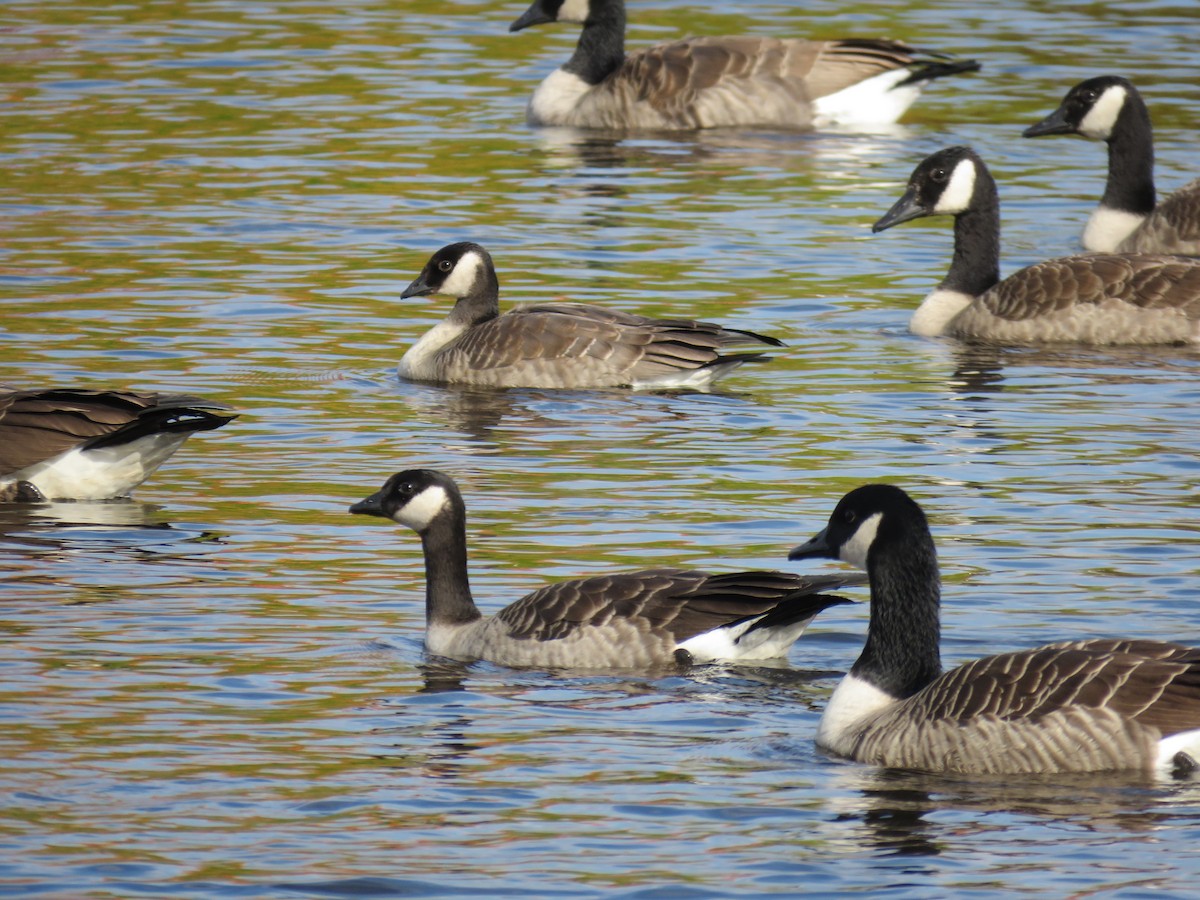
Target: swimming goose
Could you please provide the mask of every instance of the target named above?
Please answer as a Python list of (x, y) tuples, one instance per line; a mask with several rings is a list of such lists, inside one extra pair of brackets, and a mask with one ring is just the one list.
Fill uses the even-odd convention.
[(706, 322), (656, 319), (581, 303), (544, 303), (519, 306), (502, 315), (499, 311), (499, 285), (491, 255), (478, 244), (463, 241), (443, 247), (432, 256), (417, 279), (402, 292), (402, 298), (440, 293), (457, 299), (447, 319), (433, 328), (406, 352), (398, 364), (398, 375), (407, 380), (494, 387), (565, 388), (629, 387), (649, 389), (702, 388), (742, 363), (767, 359), (761, 352), (722, 354), (727, 346), (753, 344), (781, 347), (779, 340)]
[(850, 601), (821, 592), (866, 582), (854, 575), (805, 577), (768, 571), (713, 574), (670, 567), (598, 576), (550, 584), (523, 597), (492, 616), (482, 617), (469, 590), (464, 502), (454, 480), (438, 470), (418, 469), (396, 473), (374, 494), (350, 507), (350, 512), (388, 518), (416, 531), (421, 538), (426, 570), (426, 646), (432, 654), (463, 660), (482, 659), (509, 666), (597, 668), (638, 668), (666, 664), (708, 663), (718, 660), (759, 660), (783, 656), (816, 614), (827, 607)]
[(1095, 251), (1146, 252), (1200, 255), (1200, 179), (1194, 180), (1157, 203), (1153, 176), (1154, 154), (1152, 131), (1148, 110), (1139, 92), (1127, 79), (1112, 75), (1087, 79), (1070, 90), (1054, 113), (1024, 131), (1024, 137), (1073, 134), (1107, 142), (1109, 166), (1106, 188), (1099, 205), (1090, 218), (1081, 240), (1085, 249)]
[(190, 396), (86, 389), (0, 390), (0, 502), (39, 502), (51, 500), (99, 500), (123, 497), (155, 471), (193, 432), (217, 429), (237, 417), (225, 405)]
[(657, 45), (628, 56), (624, 52), (625, 18), (624, 0), (537, 0), (509, 27), (512, 32), (547, 22), (582, 23), (583, 30), (572, 58), (543, 81), (530, 100), (526, 117), (531, 125), (624, 129), (694, 129), (720, 127), (820, 127), (830, 125), (873, 125), (894, 123), (916, 99), (925, 83), (941, 76), (979, 69), (979, 62), (920, 52), (902, 43), (886, 40), (848, 40), (814, 41), (753, 36), (689, 38)]
[(866, 570), (870, 581), (870, 617), (865, 649), (835, 690), (821, 718), (816, 739), (820, 747), (853, 760), (891, 767), (939, 772), (1019, 774), (1137, 770), (1163, 777), (1192, 774), (1200, 757), (1200, 649), (1154, 640), (1084, 640), (1059, 643), (977, 659), (943, 674), (939, 652), (939, 574), (934, 544), (923, 511), (902, 489), (877, 483), (852, 490), (838, 503), (825, 530), (791, 551), (790, 560), (817, 557), (839, 559)]
[(946, 278), (926, 297), (909, 322), (912, 333), (928, 336), (946, 335), (1005, 344), (1068, 342), (1096, 345), (1186, 343), (1200, 341), (1200, 260), (1184, 257), (1146, 254), (1092, 254), (1046, 260), (1020, 270), (1003, 280), (999, 279), (999, 201), (995, 182), (985, 164), (971, 148), (959, 146), (938, 151), (916, 167), (900, 200), (873, 227), (874, 233), (919, 217), (943, 214), (954, 216), (955, 247), (952, 264)]

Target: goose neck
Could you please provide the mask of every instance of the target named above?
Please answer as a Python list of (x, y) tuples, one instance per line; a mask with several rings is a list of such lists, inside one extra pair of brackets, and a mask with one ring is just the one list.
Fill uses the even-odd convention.
[(1156, 206), (1156, 197), (1153, 173), (1154, 158), (1152, 129), (1148, 111), (1140, 96), (1131, 92), (1122, 108), (1108, 142), (1108, 174), (1105, 191), (1101, 203), (1104, 207), (1137, 214), (1149, 214)]
[(421, 535), (426, 571), (426, 615), (428, 624), (462, 624), (479, 619), (481, 615), (473, 600), (469, 585), (465, 521), (463, 515), (453, 514), (436, 518)]
[(626, 20), (623, 2), (593, 4), (592, 10), (583, 26), (576, 48), (572, 56), (562, 68), (566, 71), (577, 76), (590, 85), (599, 84), (620, 66), (625, 59), (624, 44)]
[(955, 216), (954, 230), (954, 252), (949, 272), (939, 287), (971, 296), (982, 295), (999, 281), (1000, 229), (999, 205), (993, 185), (991, 196), (985, 196), (970, 209)]
[(494, 270), (490, 267), (473, 286), (469, 294), (458, 298), (448, 318), (451, 322), (468, 327), (499, 317), (499, 283)]

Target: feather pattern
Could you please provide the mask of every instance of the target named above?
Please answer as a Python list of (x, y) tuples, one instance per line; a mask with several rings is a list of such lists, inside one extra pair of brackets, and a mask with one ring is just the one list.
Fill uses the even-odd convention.
[[(871, 584), (871, 618), (865, 650), (826, 708), (818, 740), (829, 750), (852, 759), (885, 766), (940, 771), (1011, 774), (1137, 770), (1165, 774), (1182, 761), (1192, 769), (1200, 755), (1200, 650), (1172, 642), (1120, 639), (1071, 641), (977, 659), (942, 674), (938, 652), (938, 576), (932, 540), (922, 510), (902, 491), (889, 485), (870, 485), (851, 492), (838, 504), (825, 531), (792, 552), (792, 559), (816, 556), (844, 557), (862, 523), (874, 516), (883, 517), (865, 557)], [(1164, 743), (1172, 748), (1164, 761)]]
[[(719, 645), (730, 649), (719, 658), (766, 658), (784, 653), (811, 619), (826, 607), (850, 601), (827, 592), (866, 581), (859, 575), (800, 576), (768, 571), (716, 574), (665, 567), (564, 581), (541, 587), (489, 617), (482, 617), (471, 598), (466, 567), (465, 509), (458, 488), (446, 474), (433, 470), (409, 470), (393, 476), (375, 495), (352, 507), (351, 511), (390, 518), (415, 528), (421, 536), (427, 575), (427, 647), (432, 653), (465, 660), (484, 659), (510, 666), (621, 668), (712, 661), (692, 639), (724, 630), (730, 633)], [(756, 631), (785, 635), (783, 643), (755, 638), (741, 642)], [(435, 495), (441, 504), (431, 512), (409, 513)]]

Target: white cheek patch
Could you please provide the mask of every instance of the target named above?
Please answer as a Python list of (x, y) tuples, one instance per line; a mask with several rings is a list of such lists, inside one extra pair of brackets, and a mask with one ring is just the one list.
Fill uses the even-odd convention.
[(843, 544), (839, 553), (839, 559), (865, 571), (867, 567), (867, 558), (868, 552), (875, 539), (883, 513), (874, 513), (861, 523), (849, 541)]
[(476, 251), (469, 251), (461, 257), (449, 275), (442, 284), (437, 293), (458, 298), (470, 295), (481, 274), (485, 264), (481, 256)]
[(435, 485), (424, 489), (397, 511), (394, 517), (395, 521), (418, 532), (424, 531), (448, 504), (448, 497), (444, 488)]
[(1111, 135), (1121, 110), (1126, 102), (1127, 91), (1123, 86), (1113, 85), (1104, 91), (1080, 123), (1078, 129), (1081, 134), (1091, 139), (1107, 140)]
[(590, 0), (565, 0), (560, 9), (556, 17), (558, 22), (578, 23), (583, 24), (589, 15)]
[(934, 209), (935, 214), (958, 214), (969, 209), (974, 192), (976, 176), (976, 166), (972, 159), (963, 159), (956, 166)]

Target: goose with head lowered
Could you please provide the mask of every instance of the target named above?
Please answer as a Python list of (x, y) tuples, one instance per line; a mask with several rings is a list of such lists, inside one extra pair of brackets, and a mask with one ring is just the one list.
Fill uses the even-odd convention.
[(1200, 259), (1158, 254), (1091, 254), (1051, 259), (1028, 266), (1001, 280), (999, 271), (1000, 219), (997, 186), (983, 160), (969, 147), (957, 146), (935, 152), (916, 167), (900, 200), (872, 227), (875, 232), (924, 216), (945, 215), (954, 216), (954, 254), (948, 274), (918, 307), (909, 324), (913, 333), (926, 336), (948, 335), (970, 340), (1003, 344), (1076, 343), (1092, 345), (1186, 344), (1200, 342)]
[(394, 474), (375, 494), (350, 507), (350, 512), (388, 518), (417, 532), (421, 539), (426, 569), (426, 647), (433, 654), (465, 661), (484, 660), (515, 667), (578, 668), (635, 668), (726, 661), (754, 661), (784, 656), (814, 616), (826, 607), (850, 601), (824, 592), (866, 581), (856, 576), (798, 576), (769, 570), (720, 574), (665, 567), (557, 582), (534, 591), (491, 616), (483, 616), (474, 602), (468, 581), (465, 506), (458, 488), (449, 476), (437, 470), (413, 469)]
[(825, 529), (789, 554), (789, 559), (836, 558), (866, 570), (870, 584), (870, 617), (866, 643), (857, 661), (830, 698), (818, 728), (817, 745), (842, 757), (887, 767), (942, 772), (1006, 774), (1130, 771), (1161, 777), (1193, 775), (1200, 760), (1200, 649), (1154, 640), (1079, 640), (981, 658), (944, 673), (940, 661), (940, 579), (935, 548), (924, 512), (901, 488), (875, 483), (852, 490), (836, 506)]
[(935, 78), (978, 69), (979, 62), (920, 52), (900, 42), (885, 40), (799, 40), (758, 36), (696, 37), (664, 43), (627, 55), (624, 48), (626, 17), (624, 0), (536, 0), (510, 27), (510, 32), (550, 22), (579, 23), (583, 28), (572, 58), (542, 82), (528, 104), (527, 119), (533, 125), (613, 129), (687, 130), (724, 127), (808, 128), (835, 125), (868, 126), (894, 123), (915, 100), (924, 85)]
[(41, 502), (55, 500), (107, 500), (125, 496), (148, 477), (195, 432), (219, 428), (236, 417), (227, 406), (191, 396), (92, 389), (61, 388), (34, 390), (0, 390), (0, 502)]
[(1108, 143), (1108, 173), (1105, 191), (1082, 236), (1083, 247), (1090, 251), (1143, 252), (1200, 255), (1200, 178), (1195, 179), (1160, 201), (1155, 197), (1153, 132), (1147, 106), (1135, 86), (1122, 76), (1108, 75), (1087, 79), (1071, 89), (1053, 113), (1024, 131), (1024, 137), (1075, 134)]
[(725, 353), (727, 347), (742, 345), (783, 346), (777, 339), (706, 322), (652, 318), (587, 304), (565, 302), (522, 305), (500, 314), (498, 281), (491, 255), (477, 243), (461, 242), (445, 246), (432, 256), (417, 279), (402, 292), (402, 298), (435, 294), (453, 297), (457, 301), (446, 320), (434, 327), (405, 353), (398, 364), (398, 375), (406, 380), (485, 387), (565, 388), (705, 389), (716, 379), (745, 362), (767, 359), (761, 352)]

